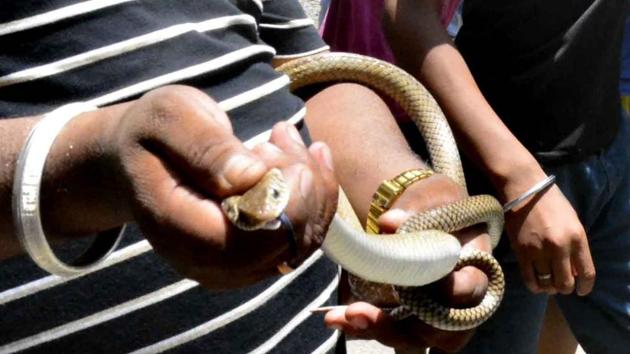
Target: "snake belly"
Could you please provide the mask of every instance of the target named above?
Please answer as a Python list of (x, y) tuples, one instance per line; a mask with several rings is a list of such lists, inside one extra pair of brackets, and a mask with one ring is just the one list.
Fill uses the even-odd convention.
[[(477, 326), (491, 316), (501, 302), (504, 289), (503, 274), (500, 267), (491, 255), (478, 251), (462, 250), (459, 241), (449, 233), (477, 223), (486, 223), (494, 247), (498, 243), (503, 227), (503, 216), (501, 205), (492, 196), (475, 196), (415, 215), (403, 224), (394, 235), (370, 235), (353, 225), (339, 215), (354, 215), (342, 190), (340, 190), (340, 201), (337, 212), (330, 225), (322, 249), (328, 257), (352, 274), (370, 282), (374, 286), (394, 287), (401, 305), (392, 312), (393, 317), (401, 318), (413, 314), (434, 327), (446, 330), (463, 330)], [(316, 83), (353, 82), (367, 86), (388, 96), (398, 103), (415, 123), (424, 138), (434, 171), (448, 176), (465, 189), (465, 181), (457, 146), (449, 126), (438, 104), (424, 87), (406, 72), (386, 62), (359, 55), (344, 53), (328, 53), (292, 60), (276, 69), (290, 77), (292, 90)], [(420, 286), (434, 282), (456, 269), (467, 264), (475, 265), (488, 274), (490, 285), (485, 297), (478, 306), (468, 309), (454, 309), (446, 307), (422, 294)]]

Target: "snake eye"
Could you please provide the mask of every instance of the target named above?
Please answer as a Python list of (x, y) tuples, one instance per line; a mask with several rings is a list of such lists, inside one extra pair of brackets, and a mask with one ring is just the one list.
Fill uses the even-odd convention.
[(275, 199), (279, 198), (280, 194), (280, 191), (274, 188), (272, 190), (272, 197)]

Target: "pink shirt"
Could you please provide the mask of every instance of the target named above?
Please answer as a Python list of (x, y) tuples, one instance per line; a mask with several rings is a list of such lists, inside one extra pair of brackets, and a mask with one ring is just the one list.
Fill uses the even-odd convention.
[[(332, 51), (339, 51), (350, 52), (372, 56), (390, 62), (394, 62), (394, 57), (388, 45), (381, 27), (381, 20), (383, 8), (383, 0), (332, 0), (320, 28), (320, 32), (325, 41), (330, 45)], [(450, 22), (461, 0), (443, 0), (441, 15), (441, 22), (446, 27)]]

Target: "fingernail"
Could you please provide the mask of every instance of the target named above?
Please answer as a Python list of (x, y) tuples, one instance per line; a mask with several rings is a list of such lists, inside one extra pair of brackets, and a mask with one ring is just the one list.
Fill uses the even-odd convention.
[(291, 124), (287, 124), (286, 126), (286, 130), (287, 132), (294, 141), (304, 146), (305, 145), (299, 133), (295, 127)]
[(343, 331), (343, 327), (341, 325), (335, 324), (330, 324), (332, 325), (328, 325), (327, 327), (334, 330)]
[(576, 283), (576, 291), (575, 291), (578, 296), (583, 296), (587, 294), (586, 291), (585, 291), (578, 286), (577, 285)]
[(279, 155), (283, 153), (282, 150), (275, 145), (269, 142), (262, 142), (254, 147), (254, 150), (258, 150), (267, 154), (274, 157)]
[(232, 187), (231, 181), (235, 181), (242, 177), (248, 170), (256, 168), (264, 169), (266, 167), (262, 161), (255, 159), (248, 155), (242, 154), (235, 154), (228, 159), (225, 163), (223, 167), (222, 173), (223, 177), (229, 185), (228, 188)]
[(321, 146), (318, 147), (321, 154), (322, 159), (325, 165), (329, 170), (333, 170), (333, 161), (331, 152), (329, 148), (326, 144), (322, 143), (321, 142)]
[(473, 296), (475, 299), (479, 299), (483, 296), (485, 291), (486, 291), (486, 287), (485, 287), (481, 285), (476, 285), (473, 291)]
[(308, 168), (305, 167), (300, 174), (300, 191), (303, 198), (306, 199), (308, 195), (313, 187), (313, 176), (311, 172)]
[(361, 317), (355, 317), (349, 320), (349, 321), (352, 326), (356, 329), (364, 330), (365, 329), (368, 327), (368, 323), (367, 320)]
[(391, 209), (386, 212), (386, 218), (389, 220), (394, 224), (401, 224), (407, 218), (408, 214), (408, 212), (404, 210), (396, 208), (392, 209)]

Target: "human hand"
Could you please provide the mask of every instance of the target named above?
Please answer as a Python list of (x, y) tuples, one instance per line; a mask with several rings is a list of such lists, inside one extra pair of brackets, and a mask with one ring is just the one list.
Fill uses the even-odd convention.
[[(133, 215), (157, 253), (164, 257), (183, 275), (198, 281), (208, 288), (230, 288), (246, 285), (277, 273), (277, 265), (286, 261), (295, 267), (321, 244), (336, 206), (337, 189), (328, 148), (323, 144), (314, 144), (307, 150), (293, 126), (282, 123), (274, 127), (270, 143), (253, 151), (247, 150), (233, 134), (229, 119), (213, 100), (201, 92), (189, 87), (175, 86), (160, 89), (150, 92), (131, 105), (115, 124), (111, 136), (115, 170), (120, 171), (120, 183), (126, 190)], [(291, 197), (286, 212), (298, 237), (298, 255), (293, 255), (289, 250), (285, 234), (282, 230), (250, 232), (238, 230), (225, 218), (220, 206), (221, 199), (231, 195), (240, 194), (255, 184), (272, 167), (280, 168), (291, 190)]]
[[(425, 347), (433, 347), (448, 351), (455, 351), (464, 346), (473, 334), (473, 330), (455, 332), (438, 330), (413, 317), (397, 322), (376, 306), (363, 302), (355, 302), (346, 307), (340, 307), (328, 312), (324, 320), (328, 326), (340, 329), (352, 336), (368, 339), (374, 339), (401, 352), (415, 352)], [(424, 180), (416, 182), (407, 189), (393, 205), (391, 209), (379, 218), (379, 224), (383, 232), (394, 232), (407, 218), (415, 213), (446, 204), (463, 198), (467, 195), (464, 190), (447, 177), (442, 175), (435, 175)], [(434, 298), (445, 299), (446, 305), (456, 307), (471, 307), (479, 304), (485, 294), (488, 284), (488, 278), (482, 271), (474, 267), (468, 266), (452, 273), (443, 279), (427, 287)], [(456, 234), (465, 247), (474, 247), (487, 252), (491, 252), (490, 237), (477, 227), (470, 227)], [(384, 296), (378, 305), (385, 307), (396, 306), (391, 301), (394, 296)], [(349, 299), (350, 303), (355, 299)]]
[[(529, 290), (535, 293), (545, 292), (549, 294), (569, 294), (576, 290), (578, 295), (586, 295), (593, 289), (595, 278), (595, 269), (591, 255), (585, 231), (575, 211), (557, 186), (553, 185), (547, 190), (506, 214), (506, 230), (518, 260), (523, 279)], [(539, 278), (544, 275), (550, 275), (549, 279)]]

